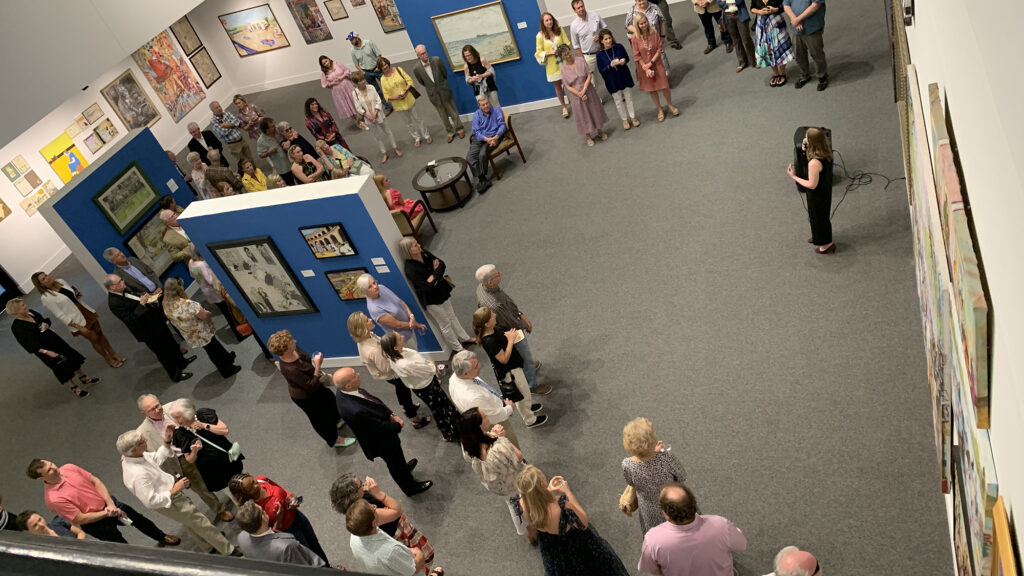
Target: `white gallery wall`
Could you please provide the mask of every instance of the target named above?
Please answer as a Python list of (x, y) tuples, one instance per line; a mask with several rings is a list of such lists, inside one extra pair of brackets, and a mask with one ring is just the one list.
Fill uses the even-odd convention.
[[(1024, 86), (1018, 64), (1012, 64), (1024, 37), (1024, 7), (1019, 3), (1004, 3), (996, 14), (957, 0), (915, 1), (916, 19), (907, 32), (911, 61), (916, 66), (922, 98), (927, 102), (928, 84), (937, 82), (945, 95), (958, 147), (978, 238), (978, 246), (986, 272), (994, 317), (990, 399), (991, 439), (1000, 491), (1012, 517), (1024, 513), (1024, 460), (1020, 456), (1024, 447), (1024, 326), (1024, 268), (1020, 251), (1024, 218), (1024, 117), (1019, 109)], [(1017, 517), (1017, 541), (1024, 541), (1021, 536), (1022, 521)]]

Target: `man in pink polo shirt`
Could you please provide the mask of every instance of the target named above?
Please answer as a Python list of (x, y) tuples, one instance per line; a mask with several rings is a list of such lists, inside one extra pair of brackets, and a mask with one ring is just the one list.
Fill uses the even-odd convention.
[(691, 491), (683, 484), (673, 483), (665, 486), (661, 491), (659, 503), (667, 521), (649, 530), (644, 539), (641, 557), (638, 567), (639, 571), (662, 576), (733, 576), (733, 552), (746, 550), (747, 542), (743, 533), (728, 520), (719, 516), (697, 514), (697, 502)]
[(161, 545), (177, 546), (181, 541), (178, 537), (166, 534), (151, 521), (127, 505), (120, 502), (110, 494), (104, 483), (85, 470), (73, 464), (66, 464), (59, 467), (50, 461), (34, 459), (25, 470), (29, 478), (40, 480), (44, 485), (44, 502), (50, 510), (73, 524), (80, 526), (86, 534), (105, 541), (128, 543), (119, 532), (120, 525), (131, 525)]

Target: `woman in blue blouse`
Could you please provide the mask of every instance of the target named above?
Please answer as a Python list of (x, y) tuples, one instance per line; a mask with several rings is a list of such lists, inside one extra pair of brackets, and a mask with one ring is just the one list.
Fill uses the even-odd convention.
[(639, 127), (640, 123), (636, 118), (630, 89), (635, 85), (628, 65), (629, 59), (628, 53), (622, 45), (616, 42), (610, 30), (604, 29), (598, 33), (598, 39), (603, 49), (596, 54), (598, 69), (604, 80), (608, 92), (612, 95), (616, 108), (621, 119), (624, 130), (630, 130), (630, 125)]

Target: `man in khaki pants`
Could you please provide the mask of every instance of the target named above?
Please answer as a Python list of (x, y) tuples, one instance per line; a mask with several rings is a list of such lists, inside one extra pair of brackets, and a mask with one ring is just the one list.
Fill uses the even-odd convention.
[(183, 492), (190, 485), (187, 478), (176, 479), (159, 467), (164, 461), (173, 457), (170, 446), (170, 440), (173, 430), (169, 428), (165, 432), (163, 444), (157, 452), (146, 452), (147, 440), (138, 429), (122, 433), (116, 441), (117, 450), (122, 456), (123, 481), (125, 485), (142, 503), (146, 508), (153, 510), (185, 526), (201, 549), (212, 549), (223, 555), (241, 556), (219, 530), (201, 513)]

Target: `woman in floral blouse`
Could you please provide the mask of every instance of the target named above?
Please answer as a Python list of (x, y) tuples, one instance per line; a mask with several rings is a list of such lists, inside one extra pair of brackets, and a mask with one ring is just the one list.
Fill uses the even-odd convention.
[(211, 318), (212, 314), (198, 303), (189, 299), (184, 290), (182, 282), (179, 278), (172, 277), (167, 279), (164, 286), (163, 306), (166, 317), (178, 330), (191, 348), (202, 347), (223, 377), (227, 378), (240, 371), (241, 367), (234, 364), (235, 354), (227, 351), (215, 336), (215, 326)]
[(525, 465), (521, 452), (505, 436), (504, 428), (500, 425), (491, 426), (487, 415), (477, 408), (472, 408), (462, 413), (460, 425), (460, 440), (463, 450), (464, 459), (470, 464), (483, 485), (488, 491), (505, 497), (518, 535), (528, 534), (531, 541), (536, 539), (536, 531), (529, 528), (522, 516), (516, 482)]

